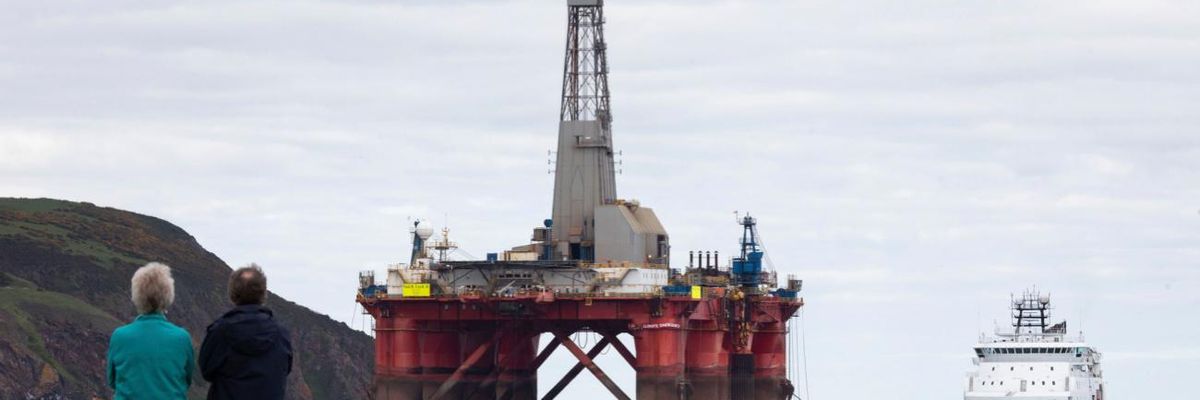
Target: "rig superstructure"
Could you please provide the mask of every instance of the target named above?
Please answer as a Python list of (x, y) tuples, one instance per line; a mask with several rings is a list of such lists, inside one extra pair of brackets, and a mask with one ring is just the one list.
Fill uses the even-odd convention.
[[(533, 229), (532, 242), (473, 261), (450, 261), (444, 254), (455, 246), (445, 230), (441, 240), (431, 240), (433, 230), (419, 223), (412, 228), (413, 250), (408, 263), (390, 266), (384, 284), (377, 283), (373, 272), (362, 272), (357, 300), (374, 319), (376, 347), (375, 398), (383, 400), (438, 399), (537, 399), (537, 368), (560, 346), (579, 361), (542, 399), (553, 399), (586, 368), (619, 400), (631, 397), (592, 361), (604, 348), (613, 347), (635, 370), (637, 399), (791, 399), (794, 385), (787, 377), (787, 323), (802, 305), (799, 280), (790, 277), (781, 289), (775, 272), (766, 267), (756, 220), (748, 215), (737, 218), (743, 232), (738, 256), (722, 268), (717, 252), (690, 252), (687, 268), (671, 269), (669, 236), (652, 209), (617, 197), (602, 0), (568, 0), (568, 28), (551, 219)], [(592, 348), (584, 350), (570, 338), (575, 332), (595, 332), (602, 338)], [(617, 338), (621, 333), (633, 336), (634, 348), (630, 350)], [(546, 334), (552, 339), (542, 347), (539, 340)]]

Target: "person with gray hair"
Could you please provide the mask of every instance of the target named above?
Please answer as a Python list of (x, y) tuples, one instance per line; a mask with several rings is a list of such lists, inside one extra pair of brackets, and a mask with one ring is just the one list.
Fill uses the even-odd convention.
[(114, 399), (186, 399), (194, 369), (194, 351), (189, 333), (165, 319), (167, 311), (174, 301), (174, 282), (169, 266), (153, 261), (135, 271), (131, 281), (131, 299), (139, 314), (134, 321), (115, 330), (111, 336), (107, 357), (107, 383), (114, 391)]

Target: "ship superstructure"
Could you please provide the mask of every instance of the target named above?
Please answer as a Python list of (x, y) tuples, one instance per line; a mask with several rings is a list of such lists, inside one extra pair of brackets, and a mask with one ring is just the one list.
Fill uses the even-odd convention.
[[(433, 239), (433, 229), (417, 222), (411, 230), (413, 245), (409, 261), (389, 266), (385, 283), (376, 282), (372, 271), (361, 274), (358, 301), (373, 316), (376, 342), (375, 399), (537, 399), (537, 369), (560, 346), (580, 361), (542, 397), (553, 399), (585, 368), (618, 399), (632, 398), (592, 360), (608, 347), (617, 351), (636, 371), (636, 399), (791, 399), (794, 387), (787, 377), (787, 323), (802, 305), (799, 280), (789, 277), (783, 286), (764, 256), (755, 218), (745, 215), (737, 218), (743, 232), (739, 255), (722, 265), (717, 251), (691, 251), (687, 267), (671, 268), (669, 235), (653, 211), (636, 200), (619, 198), (615, 182), (612, 126), (602, 0), (567, 0), (568, 24), (551, 216), (533, 230), (530, 243), (489, 254), (482, 260), (450, 260), (446, 253), (456, 246), (445, 229), (441, 239)], [(581, 348), (570, 336), (579, 332), (597, 333), (601, 339), (589, 349)], [(617, 335), (630, 335), (635, 346), (628, 348)]]
[(1083, 340), (1082, 334), (1068, 338), (1066, 321), (1052, 324), (1050, 298), (1035, 291), (1026, 291), (1019, 297), (1014, 297), (1012, 303), (1012, 332), (997, 331), (994, 336), (982, 336), (979, 344), (975, 346), (974, 371), (966, 377), (964, 399), (970, 400), (1011, 398), (1035, 400), (1102, 400), (1104, 391), (1102, 371), (1100, 366), (1101, 354)]

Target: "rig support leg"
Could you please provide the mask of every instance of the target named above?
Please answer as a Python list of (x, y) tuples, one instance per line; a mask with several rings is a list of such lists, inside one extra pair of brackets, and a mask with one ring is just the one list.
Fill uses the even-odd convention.
[[(491, 348), (495, 342), (495, 340), (483, 342), (463, 363), (438, 389), (431, 397), (431, 400), (440, 400), (444, 397), (446, 393), (450, 392), (461, 379), (468, 369), (477, 363)], [(504, 332), (501, 332), (497, 338), (502, 337)]]
[(496, 368), (481, 384), (482, 389), (492, 394), (487, 400), (503, 399), (522, 400), (537, 400), (537, 367), (533, 365), (536, 359), (537, 343), (540, 338), (540, 333), (527, 328), (513, 325), (504, 328), (509, 334), (498, 340)]
[(755, 382), (754, 378), (755, 362), (753, 354), (731, 354), (731, 390), (733, 399), (755, 399)]

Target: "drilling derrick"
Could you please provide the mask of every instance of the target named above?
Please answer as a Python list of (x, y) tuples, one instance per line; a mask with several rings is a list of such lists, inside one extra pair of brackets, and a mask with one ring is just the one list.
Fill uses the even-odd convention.
[(616, 199), (615, 177), (604, 36), (602, 1), (575, 1), (569, 3), (568, 24), (557, 151), (552, 219), (553, 248), (551, 255), (556, 259), (594, 259), (594, 220), (596, 207), (614, 203)]
[[(690, 252), (686, 268), (671, 269), (669, 236), (652, 209), (617, 196), (602, 0), (567, 0), (568, 20), (551, 217), (534, 229), (531, 242), (489, 255), (485, 260), (450, 260), (447, 250), (455, 248), (445, 229), (441, 240), (430, 240), (434, 230), (418, 221), (410, 230), (412, 246), (409, 262), (388, 266), (386, 282), (376, 283), (372, 270), (361, 274), (357, 300), (373, 318), (376, 340), (374, 394), (378, 400), (492, 399), (537, 400), (539, 367), (556, 349), (563, 348), (579, 362), (549, 389), (542, 400), (555, 399), (575, 377), (586, 369), (617, 399), (778, 400), (792, 396), (786, 361), (788, 321), (802, 305), (799, 280), (789, 279), (785, 288), (778, 287), (775, 273), (764, 269), (764, 253), (753, 217), (739, 218), (743, 231), (739, 255), (722, 267), (718, 252)], [(610, 347), (637, 372), (633, 398), (603, 372), (593, 359)], [(573, 333), (596, 333), (601, 339), (587, 350), (572, 340)], [(632, 348), (620, 339), (622, 335), (632, 339)]]
[[(602, 0), (594, 1), (568, 1), (568, 26), (566, 52), (564, 59), (563, 95), (560, 117), (561, 121), (599, 121), (605, 124), (604, 129), (607, 134), (607, 123), (611, 121), (607, 73), (606, 45), (604, 40), (603, 29), (604, 20)], [(611, 167), (611, 156), (608, 163)], [(613, 177), (610, 170), (609, 177)]]
[[(604, 263), (621, 262), (667, 264), (669, 251), (668, 235), (651, 208), (641, 207), (637, 201), (618, 200), (616, 192), (612, 127), (602, 0), (570, 0), (568, 4), (568, 28), (565, 54), (551, 225), (551, 240), (544, 244), (543, 258), (553, 260), (580, 260)], [(618, 233), (633, 237), (632, 241), (619, 240)]]

